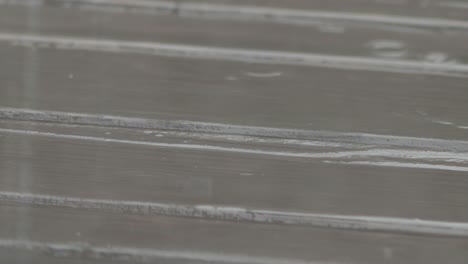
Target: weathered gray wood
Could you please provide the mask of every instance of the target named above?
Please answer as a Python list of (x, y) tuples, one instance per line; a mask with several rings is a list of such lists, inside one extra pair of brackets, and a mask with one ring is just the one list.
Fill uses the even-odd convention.
[(468, 242), (468, 91), (468, 27), (466, 7), (461, 1), (277, 0), (108, 1), (78, 0), (70, 2), (0, 0), (0, 262), (10, 263), (233, 263), (291, 263), (466, 263)]

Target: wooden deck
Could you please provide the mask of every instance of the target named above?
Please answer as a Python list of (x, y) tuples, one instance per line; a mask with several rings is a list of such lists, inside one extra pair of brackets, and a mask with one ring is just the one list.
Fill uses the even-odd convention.
[(468, 251), (468, 1), (417, 0), (389, 1), (363, 0), (167, 0), (0, 0), (0, 263), (229, 263), (233, 264), (310, 263), (362, 264), (367, 263), (467, 263)]

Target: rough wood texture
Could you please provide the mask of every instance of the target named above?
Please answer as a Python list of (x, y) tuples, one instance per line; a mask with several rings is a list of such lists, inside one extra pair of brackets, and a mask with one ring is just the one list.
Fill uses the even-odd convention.
[(273, 0), (114, 1), (110, 0), (36, 1), (0, 0), (0, 263), (233, 263), (295, 263), (465, 263), (468, 257), (468, 37), (467, 4), (461, 1)]

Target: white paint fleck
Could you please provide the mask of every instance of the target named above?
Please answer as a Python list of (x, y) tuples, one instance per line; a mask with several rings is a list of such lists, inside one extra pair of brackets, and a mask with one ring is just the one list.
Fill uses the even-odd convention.
[(408, 52), (405, 47), (405, 45), (403, 42), (395, 40), (387, 40), (382, 39), (378, 40), (374, 40), (368, 43), (367, 46), (372, 49), (372, 53), (377, 56), (379, 57), (391, 59), (395, 59), (402, 58), (406, 56)]
[(434, 123), (443, 125), (455, 127), (459, 129), (468, 129), (468, 126), (465, 126), (459, 125), (453, 122), (436, 119), (431, 118), (427, 113), (423, 112), (417, 112), (421, 115), (426, 119)]
[(395, 50), (401, 49), (405, 47), (405, 45), (403, 42), (395, 40), (390, 40), (381, 39), (377, 40), (374, 40), (370, 42), (369, 42), (368, 46), (372, 48), (372, 49), (381, 50), (383, 49), (386, 50), (390, 49)]
[(446, 121), (438, 120), (430, 120), (434, 123), (437, 123), (438, 124), (451, 126), (455, 124), (454, 123)]
[(281, 72), (269, 72), (263, 73), (251, 72), (247, 72), (246, 75), (250, 77), (261, 78), (270, 78), (282, 76), (284, 74)]
[(443, 63), (448, 61), (448, 55), (444, 53), (440, 52), (430, 52), (432, 53), (428, 53), (424, 58), (425, 61), (433, 63)]

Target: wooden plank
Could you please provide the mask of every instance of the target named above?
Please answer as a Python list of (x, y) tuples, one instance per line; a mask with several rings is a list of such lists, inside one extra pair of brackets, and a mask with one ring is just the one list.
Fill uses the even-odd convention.
[[(449, 163), (455, 156), (447, 156), (447, 152), (434, 152), (432, 157), (427, 150), (408, 151), (403, 148), (380, 148), (312, 146), (284, 143), (256, 142), (254, 137), (250, 140), (230, 141), (211, 135), (204, 137), (187, 137), (156, 131), (149, 133), (118, 128), (87, 129), (78, 127), (66, 128), (35, 125), (21, 126), (2, 123), (2, 127), (11, 129), (0, 131), (2, 146), (0, 162), (3, 176), (0, 191), (26, 192), (36, 194), (130, 201), (155, 202), (188, 205), (206, 204), (288, 212), (376, 216), (461, 222), (467, 221), (468, 217), (466, 166), (459, 162)], [(400, 162), (400, 167), (372, 166), (386, 160)], [(427, 168), (405, 168), (405, 164), (427, 164)], [(346, 165), (354, 161), (369, 165)], [(20, 131), (37, 131), (37, 133), (28, 135)], [(465, 171), (455, 171), (451, 168), (465, 168)], [(300, 153), (304, 156), (293, 157), (293, 153)], [(445, 158), (436, 160), (443, 153)]]
[[(104, 260), (130, 252), (129, 263), (136, 259), (144, 263), (152, 263), (162, 255), (171, 255), (173, 259), (184, 257), (205, 263), (222, 259), (228, 263), (304, 263), (308, 261), (314, 263), (332, 262), (337, 263), (384, 263), (388, 261), (438, 263), (449, 258), (452, 263), (463, 263), (466, 258), (466, 251), (460, 249), (466, 247), (467, 240), (418, 236), (394, 235), (360, 232), (335, 231), (322, 229), (268, 225), (230, 223), (162, 217), (143, 217), (120, 214), (104, 214), (75, 210), (42, 208), (14, 207), (1, 205), (0, 222), (10, 224), (0, 226), (0, 235), (3, 239), (0, 244), (2, 248), (20, 248), (25, 246), (20, 243), (7, 243), (9, 238), (15, 240), (18, 230), (35, 230), (27, 234), (27, 239), (34, 242), (53, 243), (60, 246), (61, 250), (49, 250), (52, 254), (56, 251), (66, 256), (67, 248), (83, 248), (82, 255), (94, 256), (99, 260)], [(92, 254), (106, 248), (114, 254)], [(68, 243), (86, 241), (84, 245)], [(122, 247), (126, 249), (136, 248), (142, 250), (121, 250)], [(81, 257), (79, 250), (75, 250), (77, 257)], [(151, 258), (140, 258), (153, 253)]]
[[(447, 139), (467, 139), (465, 114), (468, 110), (466, 102), (466, 78), (399, 74), (286, 66), (268, 65), (176, 58), (129, 54), (117, 54), (101, 52), (57, 50), (53, 48), (35, 50), (33, 54), (27, 49), (3, 46), (1, 50), (3, 59), (2, 64), (0, 104), (6, 107), (21, 107), (61, 111), (106, 114), (174, 120), (186, 120), (272, 127), (279, 127), (348, 132), (358, 132)], [(267, 77), (255, 75), (272, 73), (280, 75)], [(33, 86), (27, 80), (35, 81)]]
[[(106, 38), (124, 40), (154, 41), (168, 43), (178, 43), (207, 46), (303, 52), (340, 55), (437, 62), (467, 63), (468, 48), (464, 44), (468, 41), (467, 27), (463, 32), (451, 33), (432, 28), (412, 28), (410, 26), (396, 27), (391, 31), (392, 25), (381, 26), (377, 23), (366, 22), (364, 27), (348, 22), (321, 22), (304, 26), (250, 21), (236, 21), (216, 19), (181, 18), (174, 16), (149, 14), (133, 12), (114, 13), (99, 9), (95, 10), (65, 9), (48, 7), (32, 9), (15, 6), (3, 6), (0, 10), (0, 30), (6, 32), (77, 36), (93, 38)], [(34, 18), (37, 22), (34, 27), (30, 26), (29, 20)], [(63, 23), (63, 21), (73, 21), (73, 23)]]

